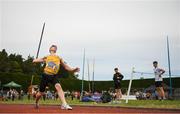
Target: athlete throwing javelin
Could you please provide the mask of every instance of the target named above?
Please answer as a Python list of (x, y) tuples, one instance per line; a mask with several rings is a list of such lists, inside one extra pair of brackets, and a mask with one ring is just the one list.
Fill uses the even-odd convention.
[(58, 76), (57, 74), (59, 70), (60, 66), (63, 66), (67, 71), (75, 73), (75, 72), (79, 72), (80, 69), (78, 67), (74, 68), (72, 68), (66, 64), (65, 63), (62, 58), (57, 55), (56, 56), (57, 47), (56, 45), (52, 45), (49, 49), (50, 54), (47, 56), (43, 58), (34, 59), (33, 62), (34, 63), (39, 63), (44, 62), (46, 65), (44, 69), (44, 71), (42, 75), (42, 78), (40, 84), (40, 89), (38, 93), (36, 95), (35, 108), (37, 108), (39, 107), (39, 103), (38, 102), (42, 95), (43, 97), (44, 93), (46, 87), (49, 83), (54, 85), (56, 90), (57, 90), (58, 95), (62, 103), (61, 108), (61, 109), (72, 110), (72, 107), (69, 106), (66, 101), (64, 96), (64, 92), (58, 80)]

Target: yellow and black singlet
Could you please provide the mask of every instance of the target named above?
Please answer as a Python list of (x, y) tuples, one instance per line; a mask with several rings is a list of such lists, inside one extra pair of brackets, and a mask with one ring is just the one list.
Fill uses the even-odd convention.
[(46, 65), (44, 69), (44, 73), (50, 75), (56, 75), (58, 72), (60, 68), (60, 64), (61, 58), (59, 56), (55, 55), (49, 55), (45, 57), (44, 58)]

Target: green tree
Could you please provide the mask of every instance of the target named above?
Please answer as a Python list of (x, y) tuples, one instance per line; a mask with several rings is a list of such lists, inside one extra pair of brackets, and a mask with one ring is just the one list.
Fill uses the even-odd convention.
[(28, 56), (27, 60), (24, 61), (22, 65), (23, 72), (27, 74), (31, 74), (33, 71), (33, 66), (34, 68), (32, 61), (33, 61), (33, 57), (29, 56)]
[(22, 72), (22, 70), (20, 64), (16, 61), (10, 61), (10, 66), (11, 64), (10, 68), (10, 72)]
[(23, 62), (23, 60), (22, 55), (17, 54), (19, 55), (14, 54), (10, 54), (8, 57), (9, 61), (17, 61), (21, 66)]
[(1, 52), (0, 50), (0, 72), (9, 72), (10, 66), (10, 64), (8, 62), (8, 55), (5, 49), (4, 48)]

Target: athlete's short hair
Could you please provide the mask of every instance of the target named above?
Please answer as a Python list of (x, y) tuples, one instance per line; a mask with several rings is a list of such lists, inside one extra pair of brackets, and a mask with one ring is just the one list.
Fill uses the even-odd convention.
[(55, 47), (57, 50), (57, 46), (55, 45), (51, 45), (51, 47), (49, 48)]
[(158, 62), (157, 61), (153, 61), (153, 64), (158, 64)]
[(57, 46), (55, 45), (51, 45), (49, 49), (50, 52), (52, 47), (56, 48), (57, 51)]
[(118, 70), (118, 68), (114, 68), (114, 70)]

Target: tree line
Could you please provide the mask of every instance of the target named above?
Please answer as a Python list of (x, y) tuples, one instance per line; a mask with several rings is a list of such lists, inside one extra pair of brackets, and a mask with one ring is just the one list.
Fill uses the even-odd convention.
[[(44, 64), (33, 64), (32, 62), (34, 58), (33, 56), (29, 56), (25, 59), (19, 54), (8, 54), (4, 48), (0, 53), (0, 86), (7, 83), (11, 81), (15, 81), (17, 83), (21, 85), (23, 90), (27, 90), (28, 86), (29, 86), (31, 81), (32, 75), (34, 75), (34, 79), (33, 84), (38, 85), (39, 85), (41, 76), (41, 74), (43, 71)], [(78, 75), (74, 75), (68, 72), (62, 67), (60, 67), (59, 77), (62, 77), (58, 79), (60, 79), (60, 82), (64, 90), (76, 90), (81, 91), (81, 80), (78, 80)], [(146, 88), (153, 84), (154, 84), (154, 79), (142, 79), (138, 80), (133, 80), (132, 87), (133, 88)], [(108, 90), (109, 88), (113, 88), (113, 81), (95, 81), (95, 90), (101, 91), (102, 90)], [(180, 78), (178, 77), (174, 78), (172, 78), (173, 88), (179, 88), (180, 86)], [(127, 89), (129, 82), (129, 80), (123, 80), (122, 83), (122, 88), (123, 88)], [(84, 90), (88, 90), (88, 81), (85, 81), (84, 84)], [(169, 78), (165, 78), (164, 81), (168, 86), (169, 83)]]

